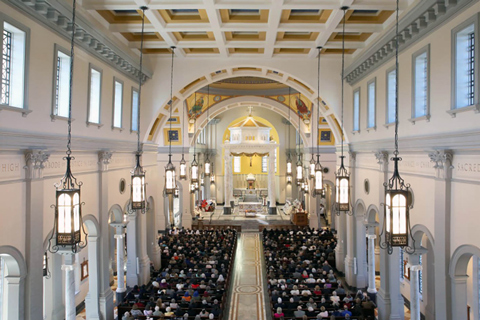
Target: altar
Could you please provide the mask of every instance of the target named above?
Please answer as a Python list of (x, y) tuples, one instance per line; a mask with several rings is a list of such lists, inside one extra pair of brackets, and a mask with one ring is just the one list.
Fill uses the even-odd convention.
[(239, 202), (238, 209), (238, 213), (240, 214), (244, 213), (246, 217), (255, 217), (259, 214), (265, 214), (265, 210), (263, 204), (258, 202)]

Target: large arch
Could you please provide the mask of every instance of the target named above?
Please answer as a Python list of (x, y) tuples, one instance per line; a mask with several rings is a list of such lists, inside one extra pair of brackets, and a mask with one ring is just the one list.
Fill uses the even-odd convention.
[[(225, 72), (218, 74), (216, 70), (210, 70), (202, 76), (193, 79), (179, 91), (174, 93), (173, 102), (172, 106), (173, 110), (184, 107), (184, 102), (188, 96), (206, 86), (215, 82), (241, 76), (259, 77), (273, 80), (291, 87), (305, 96), (315, 105), (317, 101), (317, 93), (316, 86), (308, 84), (299, 76), (294, 75), (277, 68), (274, 71), (262, 66), (242, 65), (237, 65), (226, 68), (222, 68)], [(162, 103), (154, 118), (147, 124), (148, 129), (145, 133), (144, 140), (152, 139), (158, 142), (160, 129), (164, 126), (168, 119), (167, 115), (169, 107), (164, 108), (170, 99), (165, 99)], [(332, 130), (337, 141), (342, 141), (337, 139), (341, 136), (339, 128), (335, 120), (337, 117), (334, 111), (324, 99), (320, 96), (320, 113), (326, 120)], [(348, 137), (344, 134), (344, 138), (348, 143)], [(160, 116), (161, 120), (158, 124), (157, 121)]]
[(358, 288), (366, 288), (368, 283), (367, 264), (366, 232), (366, 228), (364, 222), (367, 211), (366, 210), (366, 205), (362, 199), (358, 199), (354, 206), (353, 213), (353, 217), (355, 225), (354, 230), (354, 234), (348, 236), (353, 236), (355, 243), (355, 257), (357, 257), (357, 263), (356, 286)]
[(6, 298), (6, 309), (3, 313), (8, 320), (21, 320), (25, 319), (25, 312), (24, 308), (25, 298), (25, 279), (27, 275), (27, 265), (21, 252), (13, 246), (6, 245), (4, 246), (0, 246), (0, 255), (3, 259), (6, 267), (6, 273), (4, 279), (5, 280), (3, 293)]
[(468, 263), (473, 256), (480, 257), (480, 248), (472, 245), (461, 245), (454, 252), (450, 261), (449, 272), (451, 284), (452, 310), (451, 319), (455, 319), (464, 320), (468, 319), (467, 310), (467, 282), (468, 278), (467, 271)]

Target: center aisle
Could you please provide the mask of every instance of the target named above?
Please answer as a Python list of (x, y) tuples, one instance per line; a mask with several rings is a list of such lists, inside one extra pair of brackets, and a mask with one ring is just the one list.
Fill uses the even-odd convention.
[(266, 283), (264, 273), (264, 265), (262, 245), (259, 232), (242, 232), (238, 243), (233, 274), (233, 285), (229, 302), (230, 310), (228, 320), (267, 320), (267, 312), (271, 314), (265, 304)]

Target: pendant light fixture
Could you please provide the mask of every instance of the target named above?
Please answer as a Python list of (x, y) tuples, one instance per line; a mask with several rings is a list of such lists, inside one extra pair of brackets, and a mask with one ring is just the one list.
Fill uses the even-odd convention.
[[(410, 253), (415, 252), (415, 241), (412, 236), (409, 215), (409, 211), (411, 203), (410, 185), (405, 183), (399, 173), (398, 166), (398, 162), (403, 159), (399, 157), (398, 144), (398, 77), (399, 63), (398, 59), (399, 47), (399, 34), (398, 30), (399, 18), (399, 1), (396, 1), (396, 30), (395, 73), (396, 77), (395, 88), (395, 134), (394, 138), (395, 144), (394, 157), (390, 159), (394, 162), (394, 169), (392, 177), (388, 181), (384, 183), (385, 193), (384, 214), (383, 229), (380, 235), (380, 247), (387, 250), (388, 254), (393, 254), (393, 247), (401, 247), (405, 252)], [(412, 241), (412, 246), (409, 246), (409, 237)]]
[[(190, 178), (191, 176), (191, 182), (194, 187), (196, 182), (198, 184), (199, 177), (198, 164), (198, 163), (196, 159), (196, 143), (197, 139), (195, 135), (196, 135), (196, 114), (194, 114), (194, 142), (193, 140), (194, 144), (193, 160), (191, 163)], [(196, 96), (196, 91), (194, 100), (196, 104), (197, 99)]]
[[(323, 190), (323, 168), (321, 164), (319, 158), (320, 156), (318, 140), (317, 143), (317, 160), (314, 167), (314, 189), (313, 194), (314, 196), (322, 194)], [(318, 133), (318, 121), (320, 113), (320, 94), (319, 96), (320, 88), (320, 61), (321, 51), (322, 47), (317, 47), (318, 50), (317, 75), (317, 119), (311, 123), (313, 127), (313, 123), (317, 124), (316, 129)], [(313, 142), (312, 144), (312, 156), (313, 154)], [(312, 131), (312, 137), (313, 135), (313, 129)]]
[(74, 64), (74, 46), (75, 32), (76, 0), (73, 0), (72, 19), (72, 28), (71, 43), (70, 60), (68, 118), (67, 150), (65, 159), (66, 161), (66, 173), (57, 185), (55, 183), (56, 191), (56, 204), (52, 206), (55, 210), (55, 214), (53, 231), (48, 244), (47, 250), (52, 253), (56, 253), (60, 250), (73, 253), (77, 253), (87, 245), (87, 234), (84, 229), (82, 215), (81, 188), (83, 182), (77, 182), (71, 171), (71, 161), (75, 159), (71, 155), (71, 145), (72, 101), (73, 76)]
[(145, 175), (145, 171), (141, 165), (142, 147), (140, 141), (140, 119), (141, 99), (142, 77), (143, 55), (144, 26), (145, 12), (148, 8), (143, 6), (141, 7), (142, 13), (142, 27), (141, 34), (140, 57), (140, 69), (139, 82), (138, 97), (137, 120), (137, 150), (135, 156), (135, 166), (131, 174), (131, 210), (140, 210), (145, 214), (146, 202), (146, 192)]
[[(206, 145), (206, 150), (204, 168), (204, 175), (208, 177), (211, 173), (211, 163), (209, 159), (209, 150), (208, 148), (209, 134), (208, 135), (206, 134), (207, 138)], [(207, 122), (204, 130), (208, 131), (206, 133), (210, 133), (209, 132), (208, 128), (210, 120), (209, 115), (209, 84), (207, 87)]]
[[(313, 149), (314, 143), (313, 126), (316, 121), (311, 121), (310, 124), (311, 145), (310, 151), (311, 153), (311, 158), (308, 169), (308, 173), (309, 179), (314, 179), (315, 177), (315, 162)], [(312, 118), (313, 116), (313, 104), (312, 102), (311, 113)]]
[(335, 172), (336, 180), (336, 204), (335, 209), (337, 215), (340, 215), (342, 211), (353, 216), (353, 210), (350, 210), (350, 195), (349, 174), (344, 164), (344, 158), (345, 160), (343, 144), (344, 146), (344, 83), (345, 61), (345, 28), (346, 12), (349, 7), (342, 7), (341, 10), (343, 10), (343, 25), (342, 48), (342, 67), (341, 82), (342, 80), (341, 89), (341, 150), (341, 154), (340, 158), (341, 162), (339, 169)]
[[(179, 179), (182, 180), (186, 180), (187, 178), (187, 166), (186, 162), (184, 158), (184, 146), (182, 142), (182, 158), (180, 162), (180, 166)], [(182, 107), (182, 124), (186, 123), (184, 121), (184, 119), (185, 107)]]
[[(169, 143), (169, 161), (165, 168), (165, 194), (174, 194), (176, 187), (176, 174), (175, 167), (171, 161), (172, 155), (171, 147), (172, 143), (170, 135), (172, 127), (172, 121), (168, 121), (170, 122), (169, 137), (168, 136)], [(174, 61), (175, 51), (176, 47), (172, 46), (171, 49), (171, 82), (170, 91), (169, 112), (169, 119), (173, 118), (172, 117), (173, 101), (173, 89)], [(173, 227), (173, 221), (171, 221), (172, 225)]]
[(288, 124), (287, 122), (288, 128), (288, 152), (286, 165), (286, 169), (287, 183), (291, 183), (292, 181), (292, 163), (290, 149), (290, 134), (291, 118), (290, 114), (291, 106), (290, 107), (291, 101), (291, 89), (289, 86), (288, 91)]
[[(215, 175), (213, 166), (213, 162), (211, 166), (210, 183), (213, 184), (215, 183)], [(212, 149), (216, 150), (216, 146), (217, 132), (217, 121), (214, 122), (215, 127), (214, 140), (214, 148)]]
[[(303, 167), (302, 156), (300, 147), (301, 139), (301, 125), (300, 114), (301, 113), (297, 112), (298, 116), (298, 156), (296, 166), (296, 181), (297, 185), (300, 185), (303, 180)], [(298, 98), (300, 101), (300, 94), (299, 92), (299, 98)]]

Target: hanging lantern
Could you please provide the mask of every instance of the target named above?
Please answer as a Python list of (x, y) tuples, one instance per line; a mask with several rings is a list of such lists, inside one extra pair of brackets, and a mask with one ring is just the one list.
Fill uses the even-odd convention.
[[(392, 158), (394, 165), (393, 175), (388, 181), (384, 183), (385, 194), (383, 230), (380, 236), (380, 239), (385, 231), (385, 241), (380, 241), (380, 247), (387, 250), (388, 254), (393, 254), (393, 247), (401, 247), (407, 253), (415, 253), (415, 241), (412, 236), (409, 215), (409, 208), (411, 204), (410, 185), (405, 183), (399, 174), (398, 163), (402, 160), (399, 156), (398, 145), (398, 54), (399, 41), (398, 36), (398, 25), (399, 3), (397, 0), (396, 7), (396, 70), (395, 105), (395, 142), (394, 157)], [(412, 240), (412, 246), (409, 245), (409, 236)]]
[(316, 164), (312, 153), (312, 157), (309, 164), (309, 179), (314, 179), (315, 177), (315, 166)]
[(141, 210), (145, 209), (146, 199), (145, 171), (141, 165), (140, 162), (141, 153), (137, 152), (136, 155), (136, 165), (131, 174), (131, 205), (133, 210)]
[(317, 153), (317, 161), (315, 165), (315, 169), (314, 186), (314, 194), (316, 195), (321, 195), (324, 189), (323, 184), (323, 169), (319, 160), (319, 156), (320, 157)]
[(211, 165), (210, 161), (208, 157), (208, 152), (207, 154), (204, 165), (204, 172), (205, 176), (210, 176), (211, 172)]
[(288, 176), (292, 176), (292, 161), (290, 157), (290, 152), (288, 155), (286, 166), (287, 170), (286, 171), (286, 175)]
[(340, 167), (336, 173), (335, 172), (336, 178), (336, 196), (337, 212), (350, 212), (350, 197), (349, 174), (344, 165), (344, 156), (341, 156), (341, 163)]
[(305, 184), (303, 180), (300, 184), (301, 188), (300, 186), (301, 191), (304, 191), (305, 187)]
[(198, 173), (198, 163), (196, 160), (196, 156), (194, 153), (194, 158), (191, 164), (191, 182), (194, 183), (198, 183), (199, 178)]
[(192, 183), (189, 185), (190, 193), (194, 193), (195, 191), (195, 185)]
[(287, 175), (286, 177), (287, 181), (287, 184), (291, 184), (292, 182), (292, 176), (291, 175)]
[[(68, 106), (67, 148), (65, 160), (66, 160), (66, 170), (65, 174), (58, 184), (55, 185), (56, 189), (56, 197), (54, 225), (53, 232), (48, 241), (48, 250), (53, 253), (57, 252), (61, 249), (74, 253), (78, 252), (87, 245), (87, 235), (83, 227), (82, 213), (81, 190), (82, 182), (77, 182), (71, 171), (71, 160), (75, 160), (71, 155), (71, 136), (72, 94), (74, 63), (75, 18), (75, 13), (76, 1), (74, 0), (73, 3), (72, 28), (71, 45), (70, 72), (69, 77), (70, 88)], [(82, 231), (84, 240), (82, 242)]]
[[(54, 227), (56, 238), (56, 243), (52, 246), (53, 252), (57, 252), (60, 247), (69, 247), (73, 252), (77, 252), (86, 246), (86, 241), (82, 242), (81, 232), (83, 228), (81, 194), (81, 182), (77, 183), (76, 179), (71, 172), (71, 160), (73, 159), (67, 151), (67, 165), (66, 172), (60, 183), (56, 187), (55, 223)], [(84, 230), (83, 232), (86, 240), (86, 234)]]
[(204, 180), (203, 176), (200, 180), (200, 185), (203, 186), (204, 186)]
[(303, 166), (301, 161), (301, 157), (299, 154), (298, 159), (296, 166), (296, 179), (297, 185), (300, 185), (303, 180)]
[(194, 186), (195, 191), (198, 191), (199, 189), (199, 184), (200, 183), (196, 182), (195, 181)]
[(212, 174), (210, 177), (210, 183), (213, 184), (215, 183), (215, 176)]
[(309, 194), (309, 184), (308, 179), (305, 183), (304, 188), (304, 192), (307, 194)]
[(180, 162), (180, 169), (179, 176), (180, 180), (186, 180), (187, 178), (187, 167), (186, 162), (184, 158), (184, 156), (182, 153), (182, 158)]
[(166, 166), (165, 169), (165, 190), (166, 194), (173, 194), (175, 190), (176, 186), (176, 173), (175, 168), (172, 162), (171, 161), (171, 154), (169, 157), (169, 161)]
[(177, 186), (174, 191), (174, 197), (177, 198), (179, 197), (179, 187)]
[(354, 210), (350, 211), (350, 193), (349, 178), (349, 174), (347, 170), (344, 165), (344, 159), (345, 159), (343, 147), (344, 141), (344, 126), (343, 119), (344, 105), (343, 101), (344, 91), (344, 76), (345, 70), (344, 66), (345, 52), (345, 28), (346, 12), (349, 7), (342, 7), (341, 10), (343, 10), (343, 28), (342, 51), (342, 76), (341, 93), (342, 97), (341, 114), (341, 126), (342, 132), (341, 141), (341, 164), (338, 170), (335, 174), (336, 178), (335, 191), (336, 189), (336, 213), (338, 216), (341, 212), (345, 212), (352, 216)]

